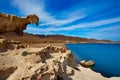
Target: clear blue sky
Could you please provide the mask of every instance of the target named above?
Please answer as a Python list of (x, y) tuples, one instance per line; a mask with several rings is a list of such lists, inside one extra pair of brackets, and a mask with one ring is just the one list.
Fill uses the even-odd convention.
[(28, 25), (27, 29), (23, 32), (26, 32), (36, 34), (46, 34), (44, 35), (53, 34), (58, 34), (75, 36), (88, 38), (105, 39), (116, 40), (120, 40), (120, 0), (0, 0), (0, 12), (11, 14), (14, 14), (18, 16), (26, 16), (33, 13), (39, 16), (40, 20), (39, 25), (37, 28), (34, 24), (32, 25)]

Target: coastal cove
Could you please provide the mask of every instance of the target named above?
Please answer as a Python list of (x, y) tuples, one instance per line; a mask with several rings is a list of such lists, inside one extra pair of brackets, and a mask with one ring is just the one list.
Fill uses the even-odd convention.
[(94, 64), (93, 70), (102, 74), (103, 76), (108, 77), (119, 77), (120, 75), (120, 63), (119, 65), (120, 57), (120, 44), (112, 44), (96, 43), (80, 43), (78, 44), (66, 44), (66, 47), (71, 50), (73, 54), (79, 62), (82, 60), (94, 60), (95, 62), (95, 66)]

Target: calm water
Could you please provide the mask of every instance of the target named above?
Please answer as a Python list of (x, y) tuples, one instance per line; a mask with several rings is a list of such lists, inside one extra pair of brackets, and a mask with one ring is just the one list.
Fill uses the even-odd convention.
[(101, 73), (103, 75), (107, 77), (120, 76), (120, 44), (108, 44), (92, 43), (86, 43), (84, 44), (66, 44), (67, 48), (71, 50), (73, 54), (77, 59), (78, 61), (83, 60), (94, 60), (96, 62), (94, 66), (94, 70)]

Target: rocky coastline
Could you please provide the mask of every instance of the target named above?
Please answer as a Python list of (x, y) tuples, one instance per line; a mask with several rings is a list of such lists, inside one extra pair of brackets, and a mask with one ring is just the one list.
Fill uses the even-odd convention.
[[(106, 78), (104, 77), (99, 73), (93, 71), (89, 68), (84, 68), (89, 66), (87, 65), (90, 64), (90, 66), (94, 64), (94, 62), (90, 61), (87, 62), (85, 61), (82, 62), (83, 66), (82, 66), (78, 63), (77, 62), (75, 58), (72, 54), (71, 51), (66, 48), (63, 44), (67, 43), (94, 42), (112, 42), (108, 40), (100, 40), (83, 38), (75, 37), (60, 35), (35, 35), (24, 33), (23, 30), (25, 30), (27, 26), (27, 24), (31, 24), (35, 23), (37, 26), (39, 22), (39, 17), (34, 14), (28, 15), (28, 16), (24, 18), (15, 16), (16, 15), (12, 15), (0, 13), (0, 19), (1, 23), (0, 30), (0, 80), (120, 80), (120, 78), (118, 77)], [(51, 43), (55, 43), (53, 44), (51, 46)], [(31, 46), (30, 44), (31, 42)], [(34, 44), (34, 48), (33, 46)]]
[(27, 46), (15, 41), (9, 40), (3, 37), (0, 37), (0, 74), (0, 80), (119, 80), (120, 78), (107, 78), (103, 77), (100, 73), (97, 73), (93, 71), (89, 68), (85, 68), (78, 64), (75, 58), (72, 54), (70, 50), (64, 48), (59, 46), (60, 47), (52, 45), (46, 45), (48, 46), (38, 48), (32, 47)]

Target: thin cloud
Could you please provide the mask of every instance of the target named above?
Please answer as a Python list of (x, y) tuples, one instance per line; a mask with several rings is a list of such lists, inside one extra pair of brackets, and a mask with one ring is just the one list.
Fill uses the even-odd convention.
[(84, 29), (88, 28), (92, 28), (100, 26), (114, 23), (119, 22), (120, 22), (120, 17), (116, 17), (118, 18), (107, 19), (96, 21), (95, 22), (83, 23), (75, 25), (63, 27), (61, 28), (46, 28), (46, 30), (53, 31), (61, 31), (64, 30), (62, 31), (67, 30), (68, 31), (69, 30), (82, 29), (80, 28)]
[[(91, 7), (82, 7), (81, 9), (76, 8), (76, 7), (78, 6), (74, 6), (74, 8), (75, 8), (77, 9), (69, 9), (62, 12), (61, 15), (63, 15), (67, 17), (60, 20), (55, 18), (56, 17), (52, 15), (46, 11), (45, 10), (46, 3), (45, 5), (44, 0), (23, 0), (25, 1), (17, 0), (13, 0), (12, 3), (12, 5), (20, 10), (21, 14), (26, 15), (33, 14), (33, 13), (39, 16), (40, 18), (40, 22), (41, 22), (43, 23), (38, 26), (47, 26), (52, 27), (50, 26), (55, 27), (60, 26), (64, 26), (64, 24), (68, 24), (80, 19), (84, 18), (90, 15), (91, 13), (89, 12), (95, 5)], [(94, 13), (100, 10), (95, 10), (91, 12)], [(20, 5), (23, 4), (25, 5)], [(72, 26), (71, 27), (72, 29)]]
[[(22, 14), (26, 15), (33, 14), (33, 13), (37, 15), (41, 18), (41, 20), (45, 22), (49, 21), (53, 20), (52, 21), (56, 20), (54, 17), (49, 14), (50, 13), (45, 12), (44, 7), (45, 9), (44, 2), (43, 1), (33, 0), (25, 0), (23, 1), (19, 0), (16, 0), (12, 1), (13, 6), (19, 9)], [(23, 4), (25, 5), (22, 5)]]
[[(119, 34), (119, 26), (118, 28), (114, 28), (114, 24), (110, 29), (109, 26), (110, 25), (112, 25), (114, 23), (119, 23), (120, 21), (120, 17), (116, 11), (119, 11), (118, 7), (116, 10), (116, 5), (118, 5), (116, 2), (115, 4), (113, 0), (109, 1), (100, 1), (100, 3), (98, 4), (96, 4), (97, 0), (96, 2), (87, 1), (83, 1), (83, 2), (78, 4), (70, 7), (72, 8), (64, 9), (59, 13), (51, 12), (52, 13), (45, 11), (47, 5), (49, 5), (45, 3), (44, 4), (45, 0), (26, 0), (22, 1), (18, 0), (14, 0), (12, 1), (11, 1), (14, 7), (18, 9), (21, 13), (21, 14), (27, 16), (25, 15), (33, 14), (33, 13), (38, 15), (40, 18), (40, 22), (39, 27), (29, 26), (28, 24), (27, 30), (26, 28), (25, 32), (39, 34), (49, 34), (62, 32), (63, 34), (67, 34), (67, 32), (68, 31), (72, 32), (70, 31), (81, 30), (85, 31), (86, 29), (90, 29), (89, 32), (83, 32), (87, 34), (86, 35), (84, 34), (79, 36), (92, 37), (97, 38), (97, 35), (106, 34), (107, 37), (107, 32), (112, 31), (110, 32), (114, 34), (110, 34), (113, 36), (117, 35), (117, 32), (118, 32)], [(105, 25), (107, 28), (102, 29)], [(99, 31), (93, 31), (97, 29), (99, 29)], [(112, 14), (108, 12), (113, 12)], [(56, 14), (57, 15), (52, 15), (52, 14)], [(114, 32), (113, 31), (113, 30), (116, 31), (116, 32)], [(79, 34), (75, 34), (73, 35), (77, 35)], [(92, 34), (96, 34), (96, 36), (94, 35)], [(72, 34), (70, 34), (68, 33), (70, 35)], [(22, 5), (23, 4), (25, 5)], [(103, 14), (100, 14), (101, 13)], [(107, 14), (108, 13), (110, 14)], [(93, 35), (90, 35), (91, 34)], [(101, 39), (101, 36), (100, 37)]]
[[(120, 33), (119, 29), (120, 30), (120, 25), (116, 25), (116, 26), (114, 25), (103, 28), (105, 28), (99, 29), (94, 32), (94, 31), (92, 31), (85, 34), (89, 35), (87, 36), (87, 38), (92, 38), (95, 37), (96, 39), (110, 39), (110, 40), (112, 39), (112, 40), (116, 40), (117, 39), (117, 40), (119, 39), (120, 40), (120, 35), (119, 34)], [(83, 36), (86, 37), (86, 36)], [(95, 33), (95, 32), (97, 32)]]
[[(25, 15), (33, 14), (33, 13), (39, 16), (40, 17), (40, 21), (44, 23), (39, 25), (40, 26), (50, 25), (55, 26), (59, 26), (73, 22), (84, 17), (86, 16), (84, 15), (76, 16), (76, 13), (75, 15), (74, 13), (75, 16), (71, 16), (66, 19), (59, 20), (55, 18), (55, 17), (51, 15), (46, 11), (45, 10), (45, 5), (43, 1), (41, 0), (37, 1), (39, 0), (23, 0), (25, 1), (18, 0), (14, 0), (13, 2), (12, 0), (12, 5), (20, 10), (21, 13)], [(23, 4), (25, 5), (20, 5)]]
[(37, 34), (44, 33), (46, 34), (46, 31), (48, 33), (60, 31), (71, 31), (77, 29), (89, 29), (97, 27), (99, 30), (99, 31), (103, 31), (103, 32), (107, 30), (110, 31), (108, 30), (116, 29), (120, 29), (118, 26), (117, 28), (112, 26), (113, 27), (109, 27), (109, 26), (106, 28), (99, 29), (98, 25), (99, 26), (106, 25), (118, 22), (120, 22), (120, 17), (116, 18), (109, 19), (101, 20), (95, 22), (80, 24), (74, 25), (65, 27), (57, 28), (47, 28), (43, 29), (36, 27), (38, 28), (35, 28), (31, 26), (27, 27), (27, 31), (26, 29), (25, 32), (33, 31), (39, 33)]

